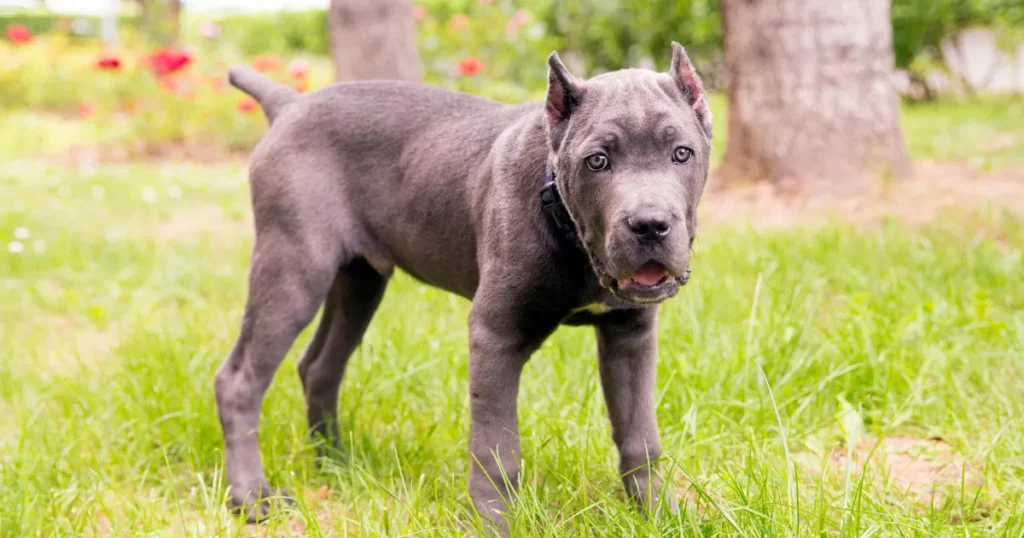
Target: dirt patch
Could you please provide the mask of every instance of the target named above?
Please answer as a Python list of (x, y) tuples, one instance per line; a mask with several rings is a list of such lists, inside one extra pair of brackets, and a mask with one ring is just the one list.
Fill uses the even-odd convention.
[(977, 465), (957, 453), (951, 445), (939, 439), (920, 439), (908, 437), (888, 437), (881, 440), (869, 437), (859, 442), (853, 450), (841, 446), (831, 452), (829, 466), (843, 477), (849, 465), (851, 480), (865, 478), (880, 489), (891, 491), (897, 495), (922, 507), (943, 506), (951, 493), (965, 489), (979, 489), (983, 483)]
[(63, 375), (72, 375), (81, 368), (90, 369), (98, 368), (105, 358), (111, 357), (113, 351), (119, 343), (117, 335), (109, 331), (98, 330), (89, 324), (70, 316), (37, 314), (33, 318), (34, 327), (47, 335), (35, 349), (36, 359), (22, 362), (26, 364), (34, 364), (33, 368), (37, 371)]
[(294, 516), (289, 518), (286, 523), (279, 524), (272, 527), (265, 524), (247, 524), (242, 535), (250, 538), (285, 538), (306, 536), (308, 528), (302, 517)]
[(706, 519), (708, 510), (714, 511), (715, 509), (705, 496), (709, 494), (706, 489), (703, 496), (696, 486), (689, 480), (684, 478), (677, 481), (677, 500), (679, 510), (689, 510), (694, 511), (701, 520)]
[(229, 150), (215, 143), (203, 143), (195, 141), (174, 143), (162, 143), (156, 144), (140, 141), (129, 145), (119, 145), (97, 146), (88, 145), (72, 147), (53, 155), (47, 155), (47, 160), (54, 163), (77, 166), (89, 165), (116, 164), (131, 162), (161, 162), (165, 161), (188, 162), (205, 164), (231, 162), (248, 163), (249, 151)]
[(992, 171), (975, 170), (965, 163), (940, 163), (916, 161), (912, 177), (887, 181), (877, 180), (866, 192), (843, 196), (817, 197), (785, 192), (769, 184), (731, 186), (727, 188), (709, 189), (701, 204), (701, 215), (705, 222), (715, 224), (742, 223), (771, 228), (788, 228), (812, 222), (835, 218), (856, 224), (878, 225), (893, 217), (910, 226), (927, 224), (950, 212), (963, 212), (986, 207), (1002, 208), (1024, 216), (1024, 167), (1018, 165), (1002, 167)]
[(246, 219), (229, 219), (220, 206), (208, 205), (175, 212), (170, 219), (161, 221), (141, 230), (143, 235), (167, 241), (172, 241), (192, 238), (205, 234), (210, 234), (226, 237), (233, 237), (243, 234), (252, 235), (252, 224), (249, 212)]
[[(329, 537), (337, 534), (333, 531), (339, 517), (347, 512), (347, 508), (330, 503), (331, 492), (325, 484), (317, 489), (310, 489), (304, 490), (302, 495), (311, 515), (316, 519), (316, 526)], [(310, 534), (306, 531), (310, 525), (302, 515), (292, 515), (285, 521), (269, 524), (246, 524), (242, 534), (247, 537), (254, 538), (280, 538), (306, 536)], [(359, 525), (354, 523), (355, 519), (349, 519), (344, 535), (360, 535)]]
[[(330, 502), (330, 492), (325, 485), (317, 490), (307, 490), (302, 493), (309, 516), (305, 516), (294, 511), (273, 516), (268, 520), (258, 524), (239, 523), (238, 517), (220, 505), (204, 508), (186, 501), (170, 501), (148, 490), (133, 492), (134, 497), (148, 498), (152, 503), (174, 503), (167, 521), (153, 525), (159, 527), (165, 523), (166, 527), (156, 530), (155, 534), (173, 536), (235, 536), (249, 538), (287, 538), (311, 536), (360, 536), (360, 528), (353, 517), (342, 532), (337, 531), (338, 519), (350, 513), (347, 507)], [(102, 537), (124, 535), (126, 522), (131, 517), (117, 497), (111, 496), (97, 511), (85, 536)]]

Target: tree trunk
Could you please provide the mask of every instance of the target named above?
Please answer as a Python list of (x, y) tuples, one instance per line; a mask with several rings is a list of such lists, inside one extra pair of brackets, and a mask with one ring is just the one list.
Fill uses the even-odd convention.
[(102, 17), (101, 22), (101, 34), (105, 47), (112, 48), (119, 46), (118, 19), (120, 12), (120, 0), (107, 0), (107, 8)]
[(422, 67), (416, 45), (416, 32), (409, 0), (331, 0), (328, 19), (332, 53), (338, 81), (380, 79), (419, 81), (422, 76)]
[(180, 26), (182, 6), (181, 0), (167, 0), (168, 19), (168, 41), (173, 46), (177, 46), (180, 38)]
[(889, 0), (722, 0), (728, 104), (728, 140), (723, 162), (716, 175), (724, 182), (763, 179), (784, 187), (814, 192), (864, 189), (871, 174), (904, 175), (910, 167), (900, 128), (899, 97), (893, 83), (894, 58)]
[[(148, 38), (169, 46), (178, 46), (180, 34), (180, 23), (182, 7), (181, 0), (134, 0), (139, 7), (141, 24)], [(114, 3), (120, 3), (115, 0)]]

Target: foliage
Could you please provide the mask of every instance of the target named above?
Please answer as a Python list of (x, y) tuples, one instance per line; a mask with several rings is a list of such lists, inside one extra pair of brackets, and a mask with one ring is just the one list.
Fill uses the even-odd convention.
[[(101, 28), (101, 18), (93, 16), (67, 16), (44, 12), (18, 10), (10, 12), (0, 12), (0, 36), (4, 33), (9, 26), (18, 25), (26, 27), (34, 34), (62, 35), (72, 40), (89, 40), (100, 36)], [(124, 29), (135, 32), (140, 26), (140, 21), (137, 16), (125, 15), (119, 18), (118, 24)]]
[[(261, 135), (263, 122), (260, 112), (238, 92), (225, 86), (225, 71), (229, 64), (248, 61), (234, 49), (229, 29), (204, 30), (207, 36), (194, 41), (189, 50), (154, 49), (130, 29), (122, 33), (122, 50), (105, 50), (97, 39), (73, 41), (62, 35), (43, 34), (26, 43), (0, 42), (0, 106), (8, 110), (39, 109), (110, 125), (118, 141), (130, 141), (129, 147), (149, 148), (170, 142), (230, 149), (252, 147)], [(542, 59), (553, 46), (544, 31), (525, 10), (508, 13), (496, 7), (481, 6), (472, 20), (464, 16), (445, 22), (424, 14), (420, 23), (427, 81), (437, 85), (471, 92), (504, 101), (522, 101), (538, 96), (546, 82), (546, 67)], [(300, 84), (304, 92), (330, 83), (334, 75), (328, 59), (314, 56), (300, 62), (265, 54), (250, 60), (256, 67), (289, 84)], [(484, 34), (496, 26), (505, 30), (500, 39), (488, 39)], [(293, 20), (315, 21), (314, 11)], [(301, 78), (293, 67), (298, 66), (303, 73)]]
[(645, 0), (625, 2), (614, 0), (566, 0), (562, 2), (550, 2), (545, 12), (545, 20), (553, 33), (562, 39), (565, 50), (578, 51), (589, 71), (622, 69), (649, 60), (662, 69), (667, 69), (671, 57), (670, 41), (678, 41), (685, 47), (710, 88), (721, 87), (720, 69), (722, 42), (719, 0)]
[(326, 12), (322, 10), (308, 10), (306, 11), (284, 11), (268, 14), (242, 14), (220, 17), (216, 21), (223, 31), (224, 37), (238, 48), (241, 53), (248, 56), (268, 54), (287, 55), (302, 53), (327, 56), (330, 52), (326, 18)]
[[(670, 58), (670, 43), (674, 40), (682, 43), (709, 82), (714, 83), (717, 78), (709, 73), (716, 69), (721, 55), (720, 0), (642, 0), (626, 2), (619, 0), (529, 0), (515, 2), (488, 0), (422, 0), (421, 4), (429, 14), (443, 20), (450, 20), (462, 14), (468, 14), (471, 25), (484, 27), (478, 34), (484, 38), (491, 38), (489, 20), (479, 18), (477, 14), (498, 7), (508, 13), (513, 5), (530, 12), (550, 38), (546, 44), (576, 58), (586, 73), (619, 69), (649, 62), (662, 69), (667, 68)], [(536, 53), (549, 53), (550, 49)]]
[[(544, 25), (533, 12), (525, 8), (513, 10), (497, 4), (474, 3), (467, 13), (455, 12), (447, 17), (445, 10), (414, 12), (418, 20), (419, 46), (425, 69), (425, 79), (430, 83), (450, 88), (488, 96), (503, 101), (524, 101), (543, 93), (547, 79), (546, 56), (559, 45), (558, 39), (548, 34)], [(467, 64), (475, 65), (471, 72), (464, 69)]]
[[(671, 40), (678, 40), (684, 44), (712, 87), (716, 87), (721, 53), (718, 0), (646, 0), (639, 2), (572, 0), (557, 2), (550, 0), (529, 0), (521, 2), (465, 0), (450, 1), (424, 0), (413, 7), (418, 24), (421, 53), (429, 68), (444, 76), (462, 54), (481, 56), (486, 67), (484, 73), (501, 73), (501, 81), (533, 89), (536, 72), (543, 72), (543, 60), (552, 50), (573, 51), (583, 62), (579, 67), (589, 72), (627, 67), (650, 60), (662, 68), (667, 68)], [(307, 53), (329, 55), (325, 12), (320, 9), (300, 12), (234, 15), (217, 19), (227, 37), (246, 55)]]
[(1011, 33), (1020, 38), (1020, 32), (1024, 25), (1024, 3), (1007, 0), (893, 0), (892, 11), (893, 37), (897, 67), (906, 68), (921, 54), (934, 54), (942, 41), (969, 27), (982, 26), (993, 28), (1002, 33)]
[[(121, 135), (121, 141), (144, 148), (167, 143), (211, 144), (226, 149), (251, 147), (260, 136), (263, 121), (257, 113), (243, 113), (239, 109), (242, 95), (226, 86), (225, 72), (227, 63), (215, 57), (172, 49), (151, 50), (139, 43), (120, 51), (110, 51), (95, 43), (73, 45), (63, 36), (51, 36), (25, 45), (0, 45), (0, 105), (8, 111), (20, 109), (36, 109), (77, 116), (89, 122), (105, 123)], [(324, 85), (331, 79), (329, 71), (322, 67), (303, 86)], [(270, 75), (290, 83), (294, 77), (280, 69)]]
[(177, 14), (170, 0), (134, 0), (139, 12), (140, 24), (142, 31), (150, 41), (166, 45), (173, 44), (177, 41), (179, 31), (181, 3), (177, 0)]
[[(425, 77), (428, 82), (447, 87), (471, 91), (503, 100), (523, 100), (534, 95), (546, 80), (544, 59), (560, 42), (549, 34), (546, 28), (533, 12), (525, 8), (515, 9), (494, 3), (472, 1), (452, 4), (441, 3), (414, 6), (421, 54), (426, 70)], [(232, 15), (216, 19), (226, 41), (236, 47), (240, 53), (247, 56), (271, 54), (281, 56), (301, 53), (327, 56), (329, 52), (326, 13), (320, 10), (265, 14)], [(479, 60), (479, 72), (468, 78), (459, 70), (460, 63), (471, 58)], [(193, 34), (200, 21), (192, 19), (191, 24)]]
[[(184, 36), (190, 61), (186, 67), (165, 77), (159, 70), (177, 60), (158, 55), (132, 24), (122, 28), (122, 49), (105, 51), (97, 39), (45, 31), (55, 19), (18, 19), (37, 34), (29, 43), (0, 42), (0, 106), (8, 110), (39, 109), (110, 125), (118, 144), (131, 139), (140, 147), (185, 142), (219, 148), (249, 148), (259, 139), (263, 119), (234, 89), (225, 88), (224, 74), (228, 64), (251, 61), (290, 84), (297, 80), (284, 69), (301, 49), (318, 53), (301, 55), (308, 61), (308, 75), (301, 84), (306, 91), (328, 84), (334, 75), (325, 54), (328, 47), (323, 10), (265, 15), (230, 16), (215, 24), (207, 19), (187, 19)], [(530, 0), (514, 8), (511, 2), (470, 0), (449, 2), (427, 0), (413, 7), (427, 83), (510, 102), (541, 98), (546, 82), (545, 56), (555, 49), (570, 51), (562, 57), (580, 74), (649, 60), (663, 69), (669, 58), (667, 42), (676, 36), (657, 28), (660, 18), (677, 20), (682, 40), (699, 64), (702, 58), (714, 65), (718, 36), (717, 1), (689, 0), (682, 2), (651, 0), (615, 11), (616, 2), (565, 0), (555, 11), (549, 0)], [(931, 4), (907, 0), (896, 0), (893, 23), (907, 29), (897, 31), (897, 47), (909, 46), (898, 39), (931, 43), (949, 29), (976, 21), (993, 20), (992, 15), (964, 10), (951, 0)], [(991, 10), (1010, 28), (1023, 8), (1000, 9), (992, 3)], [(949, 20), (949, 25), (929, 28), (920, 21)], [(713, 86), (714, 69), (700, 68), (709, 86)], [(284, 51), (251, 59), (249, 52)], [(590, 50), (585, 55), (571, 53), (579, 49)], [(973, 0), (977, 6), (993, 0)]]
[[(675, 39), (683, 44), (711, 88), (723, 88), (720, 0), (529, 0), (514, 2), (495, 0), (421, 0), (418, 4), (431, 18), (444, 22), (465, 16), (472, 34), (493, 47), (509, 45), (492, 41), (500, 32), (501, 25), (494, 26), (490, 14), (497, 10), (509, 15), (517, 8), (527, 10), (544, 29), (548, 44), (563, 51), (575, 51), (586, 71), (611, 70), (649, 62), (664, 69), (668, 62), (668, 44)], [(1024, 23), (1024, 4), (1007, 0), (893, 0), (892, 13), (896, 66), (905, 69), (921, 54), (933, 54), (942, 40), (969, 26), (976, 25), (991, 27), (1012, 35), (1019, 41)], [(222, 20), (227, 32), (246, 54), (282, 54), (300, 52), (326, 55), (330, 50), (325, 31), (326, 19), (324, 11), (231, 16)]]

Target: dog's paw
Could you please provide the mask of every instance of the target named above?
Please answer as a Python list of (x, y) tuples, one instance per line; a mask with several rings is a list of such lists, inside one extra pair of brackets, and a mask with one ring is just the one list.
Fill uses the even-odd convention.
[(265, 482), (241, 495), (232, 492), (229, 501), (229, 506), (233, 513), (245, 515), (247, 523), (258, 523), (264, 521), (277, 510), (291, 506), (295, 503), (294, 498), (285, 490), (271, 487)]
[(678, 501), (676, 497), (670, 493), (660, 494), (652, 491), (650, 495), (638, 496), (633, 496), (633, 504), (644, 520), (656, 519), (666, 516), (675, 516), (678, 512)]
[[(482, 534), (477, 535), (483, 538), (507, 538), (510, 534), (510, 527), (505, 514), (507, 508), (504, 501), (497, 500), (490, 503), (478, 503), (476, 507), (482, 523)], [(498, 504), (505, 509), (496, 508)]]

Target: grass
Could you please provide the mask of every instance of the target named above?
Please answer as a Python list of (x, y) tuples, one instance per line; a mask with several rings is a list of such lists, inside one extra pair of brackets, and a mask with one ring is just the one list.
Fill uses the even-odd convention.
[[(588, 329), (562, 329), (537, 353), (525, 371), (520, 400), (524, 486), (513, 516), (515, 533), (524, 536), (1019, 536), (1024, 532), (1024, 388), (1024, 219), (995, 208), (966, 208), (919, 229), (899, 223), (867, 227), (837, 220), (773, 230), (720, 225), (703, 230), (691, 284), (661, 312), (658, 406), (670, 493), (681, 500), (678, 514), (644, 521), (623, 497), (597, 376), (594, 337)], [(239, 324), (251, 238), (244, 163), (126, 162), (75, 167), (49, 161), (23, 146), (0, 169), (0, 443), (0, 536), (234, 536), (254, 532), (225, 511), (221, 440), (212, 395), (212, 375), (232, 344)], [(298, 506), (261, 529), (270, 535), (353, 536), (461, 536), (476, 528), (463, 478), (468, 466), (466, 302), (399, 276), (394, 281), (343, 383), (341, 409), (348, 458), (319, 470), (313, 468), (295, 362), (309, 335), (305, 333), (276, 377), (265, 404), (260, 441), (270, 480), (298, 494)], [(836, 442), (847, 438), (850, 413), (872, 436), (940, 437), (971, 464), (971, 474), (929, 505), (918, 502), (914, 493), (885, 485), (880, 467), (859, 474), (828, 464)], [(916, 157), (961, 159), (980, 154), (984, 138), (1008, 132), (1020, 141), (1019, 101), (993, 104), (929, 105), (905, 111), (908, 142)], [(944, 125), (984, 125), (966, 132), (967, 150), (951, 143)], [(1019, 146), (995, 152), (995, 161), (1013, 163)]]
[(976, 166), (984, 168), (1024, 160), (1024, 101), (1019, 96), (978, 100), (928, 102), (904, 106), (902, 117), (904, 134), (910, 153), (918, 157), (941, 161), (965, 160)]

